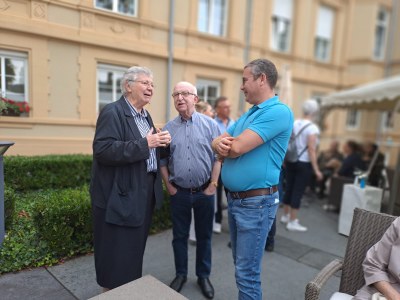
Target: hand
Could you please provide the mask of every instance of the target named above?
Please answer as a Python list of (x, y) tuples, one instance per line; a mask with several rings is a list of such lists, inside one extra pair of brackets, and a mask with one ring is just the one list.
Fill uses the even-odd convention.
[(176, 194), (177, 192), (177, 188), (170, 183), (169, 182), (166, 186), (167, 190), (169, 195), (172, 196)]
[(321, 181), (323, 179), (323, 175), (318, 169), (315, 173), (317, 181)]
[(216, 193), (216, 189), (215, 184), (214, 186), (211, 182), (207, 187), (207, 188), (203, 190), (203, 193), (208, 196), (214, 195)]
[(156, 133), (153, 133), (153, 129), (152, 127), (148, 133), (147, 132), (146, 138), (148, 143), (148, 147), (151, 148), (162, 147), (166, 147), (170, 144), (171, 140), (171, 137), (168, 131), (161, 131), (160, 129), (156, 129)]
[(229, 155), (229, 151), (231, 150), (232, 143), (234, 139), (234, 137), (232, 137), (228, 136), (230, 137), (225, 137), (221, 139), (216, 143), (215, 148), (216, 152), (222, 157), (226, 157)]

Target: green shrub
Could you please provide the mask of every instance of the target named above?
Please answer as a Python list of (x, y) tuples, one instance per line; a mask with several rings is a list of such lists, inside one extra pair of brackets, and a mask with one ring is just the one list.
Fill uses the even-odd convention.
[(32, 211), (32, 203), (30, 200), (31, 194), (22, 195), (22, 194), (17, 197), (13, 226), (7, 231), (1, 248), (0, 249), (0, 274), (8, 272), (17, 271), (29, 267), (36, 267), (46, 265), (51, 265), (57, 262), (58, 260), (49, 249), (46, 242), (40, 239), (39, 238), (31, 217)]
[(5, 186), (4, 191), (4, 204), (5, 224), (5, 230), (9, 230), (11, 228), (13, 221), (15, 213), (15, 207), (16, 203), (17, 195), (13, 189), (9, 187)]
[[(9, 156), (4, 157), (5, 177), (5, 187), (6, 236), (0, 249), (0, 273), (18, 271), (24, 268), (55, 264), (61, 260), (80, 254), (91, 252), (93, 248), (93, 237), (91, 207), (88, 186), (90, 179), (92, 157), (88, 155), (51, 155), (35, 157)], [(165, 201), (162, 208), (154, 212), (150, 233), (156, 233), (169, 228), (172, 226), (170, 215), (169, 198), (164, 188)]]
[(4, 177), (6, 186), (11, 187), (17, 191), (24, 191), (42, 189), (57, 189), (74, 187), (78, 187), (89, 183), (91, 174), (92, 156), (88, 155), (77, 154), (75, 155), (58, 155), (36, 156), (4, 156)]
[(172, 222), (170, 212), (170, 205), (169, 196), (164, 187), (164, 201), (162, 207), (154, 212), (152, 220), (152, 222), (150, 230), (150, 234), (154, 234), (170, 228), (172, 227)]
[(49, 190), (38, 193), (33, 201), (33, 221), (37, 229), (37, 232), (40, 238), (47, 242), (50, 250), (60, 257), (74, 255), (81, 253), (85, 253), (91, 250), (93, 241), (92, 234), (92, 220), (90, 199), (87, 185), (77, 189)]

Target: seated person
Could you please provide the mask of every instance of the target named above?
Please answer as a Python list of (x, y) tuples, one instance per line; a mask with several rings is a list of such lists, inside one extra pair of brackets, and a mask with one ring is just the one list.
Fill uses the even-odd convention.
[(380, 241), (370, 248), (363, 263), (363, 268), (366, 285), (362, 287), (352, 299), (357, 300), (377, 299), (398, 300), (400, 299), (400, 218), (398, 216), (384, 234)]
[(349, 140), (343, 145), (343, 152), (345, 157), (337, 173), (338, 176), (347, 177), (353, 179), (355, 178), (355, 171), (365, 171), (366, 167), (364, 162), (362, 159), (360, 146), (355, 141)]
[[(368, 184), (377, 187), (381, 187), (384, 180), (383, 177), (382, 172), (384, 168), (384, 162), (385, 158), (383, 154), (379, 150), (377, 144), (370, 142), (366, 142), (363, 146), (363, 160), (366, 167), (369, 171), (368, 178)], [(374, 155), (378, 151), (377, 157), (373, 162)]]
[(323, 175), (323, 179), (317, 183), (319, 188), (318, 194), (319, 198), (323, 198), (325, 196), (326, 182), (330, 179), (340, 166), (343, 159), (343, 155), (339, 151), (339, 144), (337, 140), (333, 140), (327, 150), (321, 152), (318, 158), (318, 164), (321, 171)]

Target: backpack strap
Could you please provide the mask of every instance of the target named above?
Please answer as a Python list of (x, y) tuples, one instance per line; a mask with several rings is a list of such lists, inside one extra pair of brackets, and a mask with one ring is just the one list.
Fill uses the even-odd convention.
[[(312, 122), (309, 122), (309, 123), (303, 126), (298, 133), (294, 136), (294, 141), (310, 124), (311, 126)], [(302, 150), (298, 156), (299, 159), (303, 153), (307, 150), (308, 146), (307, 144), (306, 147)]]
[(294, 137), (295, 140), (306, 128), (312, 124), (312, 122), (309, 122), (309, 123), (303, 126), (300, 130)]

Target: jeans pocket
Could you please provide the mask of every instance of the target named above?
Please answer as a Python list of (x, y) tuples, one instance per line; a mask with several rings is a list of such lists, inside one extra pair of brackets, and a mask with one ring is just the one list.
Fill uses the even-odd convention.
[(256, 209), (260, 209), (267, 205), (267, 198), (264, 196), (254, 196), (256, 197), (252, 197), (241, 199), (240, 202), (240, 206), (245, 208)]

